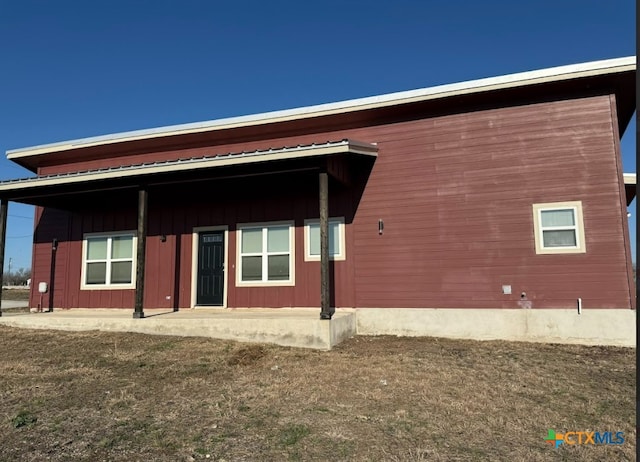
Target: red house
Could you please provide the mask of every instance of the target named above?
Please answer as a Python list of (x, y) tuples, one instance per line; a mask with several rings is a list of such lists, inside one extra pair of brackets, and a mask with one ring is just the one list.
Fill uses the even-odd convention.
[[(635, 110), (635, 56), (534, 71), (311, 107), (102, 136), (8, 151), (7, 158), (37, 174), (32, 178), (0, 182), (1, 220), (6, 222), (8, 200), (36, 205), (30, 306), (40, 304), (39, 282), (46, 283), (45, 308), (132, 308), (135, 318), (144, 318), (144, 308), (319, 308), (321, 318), (329, 321), (336, 309), (355, 309), (358, 333), (569, 341), (634, 345), (635, 341), (635, 295), (626, 208), (635, 195), (635, 175), (623, 175), (619, 141)], [(0, 252), (4, 251), (5, 232), (1, 232)]]

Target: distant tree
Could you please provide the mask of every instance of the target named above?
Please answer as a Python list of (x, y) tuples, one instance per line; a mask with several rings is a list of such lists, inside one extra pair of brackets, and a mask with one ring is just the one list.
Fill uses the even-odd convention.
[(31, 278), (31, 269), (20, 268), (14, 272), (3, 274), (3, 285), (12, 285), (19, 286), (27, 284), (27, 280)]

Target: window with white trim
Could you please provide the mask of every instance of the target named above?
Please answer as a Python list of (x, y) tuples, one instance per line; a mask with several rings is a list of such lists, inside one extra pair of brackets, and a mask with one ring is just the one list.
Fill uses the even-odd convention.
[(133, 231), (124, 233), (102, 234), (91, 234), (85, 235), (83, 242), (82, 282), (81, 287), (85, 289), (100, 288), (133, 288), (135, 284), (134, 274), (135, 268), (135, 251), (136, 239)]
[(585, 253), (586, 251), (581, 201), (533, 204), (533, 212), (536, 253), (541, 254), (572, 253)]
[(239, 225), (238, 230), (238, 247), (239, 251), (237, 281), (238, 285), (292, 285), (294, 280), (293, 262), (294, 230), (293, 224), (289, 222), (285, 223), (278, 223)]
[[(329, 256), (331, 260), (345, 260), (346, 256), (345, 249), (345, 228), (344, 217), (329, 218)], [(313, 219), (311, 220), (305, 220), (305, 261), (320, 261), (320, 228), (319, 219)]]

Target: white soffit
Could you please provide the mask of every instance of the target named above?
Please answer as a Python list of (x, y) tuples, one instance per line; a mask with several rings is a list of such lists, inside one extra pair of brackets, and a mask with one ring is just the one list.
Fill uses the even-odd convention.
[(79, 148), (155, 138), (220, 130), (338, 114), (423, 101), (459, 95), (538, 84), (548, 82), (560, 81), (592, 76), (632, 71), (636, 69), (636, 57), (627, 57), (563, 66), (506, 75), (395, 93), (286, 110), (193, 123), (183, 124), (150, 129), (132, 131), (17, 149), (7, 151), (7, 159), (15, 159), (42, 154), (65, 151)]

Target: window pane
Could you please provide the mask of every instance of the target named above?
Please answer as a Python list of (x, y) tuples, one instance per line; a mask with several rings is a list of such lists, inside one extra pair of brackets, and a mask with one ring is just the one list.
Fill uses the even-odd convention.
[(289, 255), (279, 255), (275, 256), (268, 256), (268, 280), (272, 281), (285, 280), (289, 280)]
[(245, 229), (241, 230), (242, 236), (242, 244), (241, 253), (260, 253), (262, 250), (262, 228), (256, 228), (254, 229)]
[(249, 257), (242, 257), (242, 273), (241, 277), (242, 281), (262, 281), (262, 256), (251, 256)]
[(87, 260), (103, 259), (107, 259), (107, 238), (106, 237), (102, 238), (87, 238)]
[(563, 209), (561, 210), (547, 210), (541, 212), (542, 224), (543, 227), (564, 226), (575, 226), (574, 209)]
[(98, 263), (88, 263), (86, 269), (86, 284), (106, 284), (106, 262), (100, 262)]
[[(329, 255), (334, 256), (340, 254), (340, 244), (339, 223), (335, 222), (329, 224)], [(313, 256), (320, 256), (320, 227), (318, 223), (309, 225), (309, 235), (310, 243), (309, 241), (310, 255)]]
[(289, 226), (279, 226), (277, 227), (269, 227), (267, 230), (268, 252), (289, 252)]
[(117, 236), (112, 238), (112, 248), (111, 252), (114, 259), (125, 258), (132, 258), (133, 252), (133, 236)]
[(320, 256), (320, 229), (319, 224), (309, 224), (309, 239), (310, 239), (309, 243), (310, 255), (313, 256)]
[(132, 263), (131, 261), (124, 261), (122, 262), (113, 262), (111, 266), (111, 283), (131, 283)]
[(334, 222), (335, 223), (329, 223), (329, 254), (334, 256), (339, 254), (340, 250), (339, 245), (340, 245), (339, 230), (339, 224)]
[(543, 239), (545, 247), (575, 247), (577, 244), (575, 232), (574, 230), (556, 230), (552, 231), (543, 231)]

